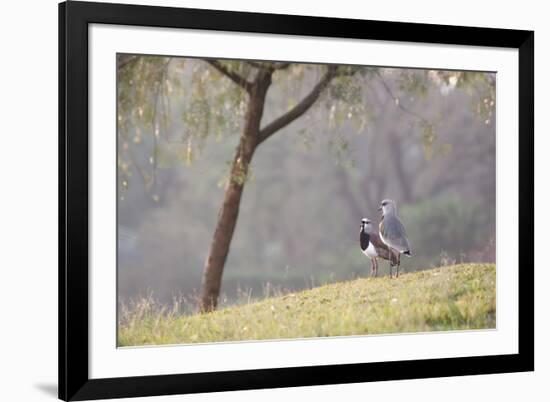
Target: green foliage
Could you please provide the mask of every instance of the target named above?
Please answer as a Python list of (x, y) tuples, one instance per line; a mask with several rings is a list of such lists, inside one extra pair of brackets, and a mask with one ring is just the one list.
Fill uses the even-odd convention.
[(150, 298), (134, 304), (132, 309), (122, 308), (122, 315), (118, 333), (118, 346), (175, 344), (270, 339), (416, 332), (496, 328), (496, 269), (494, 264), (463, 264), (401, 275), (399, 279), (393, 280), (386, 277), (360, 279), (323, 286), (309, 290), (272, 297), (254, 303), (226, 308), (209, 314), (184, 316), (178, 307), (169, 309), (156, 305)]
[[(190, 92), (180, 106), (182, 110), (181, 115), (184, 128), (182, 139), (194, 138), (198, 144), (203, 145), (206, 138), (213, 134), (219, 139), (225, 134), (239, 134), (246, 106), (246, 95), (241, 88), (235, 85), (205, 62), (194, 62), (190, 78), (186, 82)], [(244, 74), (243, 62), (226, 62), (222, 64), (232, 70)]]
[(235, 183), (241, 186), (250, 178), (250, 174), (249, 167), (244, 165), (241, 161), (240, 157), (235, 163), (231, 176), (231, 180)]
[(482, 72), (468, 71), (434, 71), (433, 76), (439, 84), (444, 83), (447, 87), (451, 88), (455, 87), (467, 91), (472, 97), (472, 111), (484, 120), (485, 124), (490, 124), (494, 115), (496, 106), (496, 75)]
[(431, 160), (433, 156), (434, 151), (433, 146), (437, 138), (437, 135), (433, 126), (427, 122), (422, 122), (421, 125), (422, 130), (421, 133), (421, 137), (424, 150), (424, 155), (426, 160)]
[(351, 153), (349, 140), (343, 136), (334, 136), (334, 138), (329, 138), (328, 143), (329, 148), (335, 157), (335, 161), (336, 165), (341, 166), (345, 168), (351, 168), (355, 167), (355, 161), (351, 157)]
[[(118, 69), (117, 84), (117, 117), (119, 189), (123, 192), (127, 191), (137, 175), (145, 190), (155, 200), (159, 196), (152, 193), (157, 175), (157, 169), (167, 168), (179, 164), (190, 167), (200, 155), (208, 137), (213, 135), (218, 141), (224, 136), (240, 133), (246, 105), (246, 95), (242, 89), (233, 83), (204, 61), (179, 58), (171, 58), (152, 56), (128, 56), (135, 58)], [(221, 62), (224, 66), (245, 76), (250, 73), (250, 67), (239, 61)], [(177, 120), (174, 116), (181, 116)]]
[[(137, 126), (152, 129), (161, 107), (160, 96), (167, 91), (172, 91), (175, 86), (179, 86), (178, 80), (169, 81), (167, 73), (171, 58), (152, 56), (139, 56), (136, 60), (117, 71), (117, 113), (119, 134), (126, 137), (132, 129)], [(136, 133), (137, 138), (139, 142), (139, 133)]]
[(366, 123), (365, 119), (366, 113), (364, 94), (365, 79), (359, 73), (362, 68), (353, 67), (356, 72), (351, 75), (346, 75), (338, 76), (332, 81), (324, 98), (324, 102), (325, 108), (329, 111), (328, 116), (329, 127), (338, 133), (337, 128), (348, 122), (354, 122), (357, 128), (362, 131)]
[[(138, 172), (147, 192), (154, 184), (158, 153), (158, 141), (161, 129), (166, 126), (166, 115), (170, 99), (165, 95), (179, 87), (179, 80), (168, 76), (169, 66), (171, 62), (171, 58), (152, 56), (134, 56), (135, 58), (117, 71), (117, 120), (119, 183), (121, 183), (121, 190), (126, 191), (133, 179), (133, 172)], [(150, 148), (150, 156), (145, 160), (137, 160), (133, 147), (143, 147), (146, 143)], [(123, 57), (129, 57), (126, 55), (118, 55), (119, 59)], [(153, 199), (158, 196), (152, 195)]]
[(429, 70), (405, 70), (399, 74), (398, 81), (398, 86), (400, 91), (404, 92), (410, 96), (425, 98), (428, 93), (430, 83), (428, 77)]
[(363, 99), (361, 86), (357, 85), (357, 80), (352, 76), (339, 76), (332, 81), (332, 84), (329, 88), (329, 95), (332, 101), (341, 101), (347, 104), (355, 104), (360, 103)]
[[(119, 177), (125, 184), (124, 191), (134, 179), (133, 174), (138, 173), (147, 191), (153, 187), (157, 169), (180, 163), (190, 167), (199, 157), (208, 137), (214, 136), (218, 141), (241, 133), (248, 97), (245, 91), (204, 60), (150, 56), (121, 56), (134, 58), (118, 70), (117, 89), (119, 156)], [(350, 139), (348, 127), (353, 127), (356, 133), (363, 133), (373, 117), (366, 101), (371, 82), (388, 79), (394, 83), (388, 86), (385, 82), (386, 90), (401, 110), (414, 116), (421, 129), (421, 140), (426, 161), (452, 152), (450, 144), (439, 142), (435, 122), (403, 106), (400, 98), (406, 98), (406, 104), (426, 97), (430, 89), (461, 88), (471, 93), (475, 112), (489, 124), (494, 113), (495, 95), (494, 75), (477, 72), (438, 71), (356, 66), (338, 66), (336, 76), (322, 95), (317, 105), (323, 105), (327, 112), (315, 118), (301, 134), (306, 147), (310, 146), (319, 132), (329, 135), (327, 142), (339, 165), (353, 165), (347, 147)], [(271, 119), (294, 107), (317, 81), (327, 67), (321, 65), (293, 63), (290, 67), (274, 72), (271, 92), (284, 101), (282, 110), (267, 111)], [(222, 67), (251, 81), (260, 66), (272, 63), (232, 60), (217, 60)], [(149, 157), (144, 160), (136, 159), (134, 148), (148, 148)], [(235, 179), (244, 183), (246, 174)]]

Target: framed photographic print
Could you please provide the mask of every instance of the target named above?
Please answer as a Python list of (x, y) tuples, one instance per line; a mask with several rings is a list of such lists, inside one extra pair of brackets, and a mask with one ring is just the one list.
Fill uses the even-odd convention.
[(59, 217), (59, 396), (64, 401), (526, 371), (534, 370), (534, 271), (533, 244), (534, 32), (526, 31), (69, 1), (59, 5)]

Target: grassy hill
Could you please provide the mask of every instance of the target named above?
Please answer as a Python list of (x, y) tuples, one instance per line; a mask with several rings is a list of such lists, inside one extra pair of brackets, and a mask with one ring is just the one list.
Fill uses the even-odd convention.
[(324, 286), (244, 305), (226, 308), (209, 314), (186, 316), (164, 313), (148, 308), (146, 304), (127, 315), (118, 332), (118, 346), (194, 343), (285, 338), (294, 338), (429, 331), (492, 328), (496, 327), (496, 269), (494, 264), (461, 264), (411, 273), (402, 274), (397, 280), (388, 277), (364, 278)]

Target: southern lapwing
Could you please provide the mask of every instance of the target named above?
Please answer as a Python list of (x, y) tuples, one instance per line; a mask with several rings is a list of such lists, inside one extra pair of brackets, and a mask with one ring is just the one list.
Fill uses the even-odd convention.
[(390, 261), (390, 266), (399, 265), (400, 259), (400, 254), (389, 249), (387, 245), (382, 242), (378, 233), (373, 231), (371, 220), (364, 218), (361, 220), (360, 235), (360, 246), (363, 253), (371, 259), (371, 275), (376, 277), (378, 272), (378, 263), (377, 258), (382, 258)]
[[(383, 243), (393, 250), (400, 254), (411, 256), (411, 248), (404, 226), (397, 215), (396, 206), (394, 200), (386, 199), (382, 201), (378, 210), (381, 210), (383, 214), (379, 227), (380, 237)], [(397, 264), (396, 277), (399, 275), (399, 264)], [(390, 278), (392, 275), (391, 268), (392, 268), (390, 263)]]

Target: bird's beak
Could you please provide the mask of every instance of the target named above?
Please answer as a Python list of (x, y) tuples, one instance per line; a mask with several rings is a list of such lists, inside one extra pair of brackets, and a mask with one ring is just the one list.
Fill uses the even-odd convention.
[(382, 206), (379, 206), (378, 211), (382, 211)]

